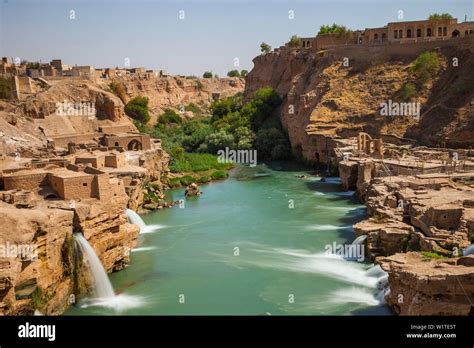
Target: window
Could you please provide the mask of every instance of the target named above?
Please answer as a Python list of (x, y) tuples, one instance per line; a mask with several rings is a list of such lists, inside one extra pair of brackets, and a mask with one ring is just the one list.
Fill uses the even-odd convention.
[(386, 34), (384, 33), (382, 33), (382, 41), (386, 40)]
[(427, 36), (430, 37), (432, 36), (432, 30), (433, 29), (429, 28), (427, 30)]
[(378, 34), (374, 34), (374, 40), (378, 40)]
[(407, 38), (412, 38), (412, 31), (413, 30), (409, 29), (407, 31)]
[(416, 34), (417, 38), (422, 36), (422, 30), (421, 29), (417, 29), (417, 30)]
[(442, 36), (442, 29), (440, 26), (438, 29), (438, 36)]
[(394, 38), (397, 39), (398, 37), (398, 31), (396, 30), (394, 30)]
[(443, 36), (447, 36), (447, 27), (444, 27), (443, 30)]
[(84, 185), (86, 188), (87, 184), (88, 183), (83, 183), (83, 187)]
[(403, 37), (403, 31), (401, 30), (399, 30), (399, 39), (402, 39)]

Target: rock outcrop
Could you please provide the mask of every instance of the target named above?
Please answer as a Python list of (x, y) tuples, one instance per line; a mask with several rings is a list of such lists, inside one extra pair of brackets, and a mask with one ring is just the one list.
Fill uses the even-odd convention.
[(403, 315), (474, 315), (474, 256), (453, 259), (435, 260), (427, 258), (415, 252), (410, 252), (405, 254), (398, 254), (385, 258), (376, 259), (383, 269), (389, 273), (389, 283), (390, 291), (386, 298), (388, 304), (392, 307), (396, 314)]

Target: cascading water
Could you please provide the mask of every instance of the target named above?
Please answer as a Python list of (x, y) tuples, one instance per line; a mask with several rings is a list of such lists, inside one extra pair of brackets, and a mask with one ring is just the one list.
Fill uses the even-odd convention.
[(94, 281), (94, 292), (95, 298), (83, 301), (81, 307), (97, 306), (108, 307), (113, 309), (118, 312), (130, 308), (138, 307), (142, 305), (142, 300), (136, 297), (130, 296), (124, 294), (116, 295), (106, 272), (100, 260), (91, 246), (81, 233), (75, 233), (74, 236), (76, 243), (86, 261)]
[(470, 246), (463, 250), (463, 256), (466, 256), (474, 254), (474, 244), (471, 244)]
[(96, 297), (103, 299), (107, 298), (111, 298), (115, 297), (115, 293), (105, 270), (96, 254), (94, 250), (82, 234), (76, 233), (74, 236), (77, 244), (82, 253), (85, 258), (94, 280), (95, 286), (94, 290)]
[(137, 225), (140, 229), (140, 233), (149, 233), (161, 228), (165, 227), (161, 225), (150, 225), (148, 226), (138, 214), (134, 211), (130, 209), (126, 209), (125, 212), (126, 215), (129, 220), (130, 223)]
[(362, 235), (358, 237), (351, 243), (355, 245), (363, 244), (367, 238), (367, 235)]
[(140, 230), (141, 232), (147, 228), (145, 227), (147, 227), (145, 223), (142, 219), (137, 213), (130, 209), (126, 209), (126, 211), (125, 212), (130, 222), (131, 223), (136, 225), (140, 227)]

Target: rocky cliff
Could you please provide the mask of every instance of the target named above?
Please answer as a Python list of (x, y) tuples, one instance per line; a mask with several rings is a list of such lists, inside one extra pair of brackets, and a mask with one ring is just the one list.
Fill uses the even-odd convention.
[[(450, 40), (443, 42), (406, 45), (373, 47), (342, 47), (316, 53), (299, 49), (284, 49), (254, 58), (254, 67), (246, 78), (245, 98), (249, 99), (256, 89), (267, 86), (274, 88), (284, 99), (280, 114), (283, 124), (287, 128), (293, 148), (307, 159), (316, 160), (318, 137), (335, 136), (353, 136), (360, 131), (364, 131), (376, 137), (385, 134), (416, 138), (423, 144), (437, 145), (443, 142), (456, 146), (474, 146), (474, 130), (473, 103), (474, 93), (472, 61), (474, 57), (474, 39), (462, 40)], [(412, 96), (410, 101), (421, 105), (420, 120), (401, 116), (393, 117), (380, 115), (381, 103), (386, 103), (390, 100), (401, 101), (406, 84), (416, 82), (414, 74), (410, 68), (418, 55), (426, 51), (436, 52), (440, 58), (440, 63), (433, 78), (429, 81)]]

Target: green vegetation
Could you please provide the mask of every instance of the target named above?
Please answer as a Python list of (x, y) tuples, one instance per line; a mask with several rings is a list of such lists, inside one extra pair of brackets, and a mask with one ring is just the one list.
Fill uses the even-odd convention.
[(237, 70), (232, 70), (228, 72), (227, 75), (229, 77), (240, 77), (240, 72)]
[(447, 257), (436, 252), (431, 252), (423, 251), (419, 253), (423, 256), (424, 260), (424, 261), (428, 261), (431, 259), (443, 259), (447, 258)]
[(416, 95), (417, 89), (416, 85), (414, 83), (410, 82), (408, 82), (403, 85), (401, 89), (401, 95), (402, 99), (406, 101), (410, 100)]
[(242, 71), (241, 69), (240, 76), (242, 77), (246, 77), (248, 74), (248, 70), (243, 69)]
[(288, 43), (288, 46), (292, 48), (295, 48), (300, 47), (301, 43), (301, 39), (296, 35), (293, 35), (290, 39)]
[[(229, 169), (234, 165), (227, 163), (219, 163), (216, 155), (218, 151), (227, 148), (237, 150), (247, 150), (256, 149), (260, 160), (275, 160), (291, 158), (291, 149), (287, 134), (282, 127), (278, 116), (275, 112), (281, 103), (281, 97), (272, 88), (261, 88), (255, 92), (254, 97), (244, 105), (241, 94), (215, 101), (210, 105), (211, 118), (202, 118), (198, 117), (191, 120), (182, 120), (173, 110), (167, 110), (158, 118), (158, 122), (153, 128), (140, 122), (134, 122), (139, 130), (161, 140), (163, 148), (172, 156), (171, 171), (175, 173), (198, 173), (212, 170), (223, 171)], [(221, 174), (210, 175), (204, 172), (203, 175), (213, 178), (217, 177), (222, 178)], [(189, 104), (188, 108), (195, 111), (198, 106)], [(178, 185), (178, 180), (171, 179), (168, 183)]]
[(431, 79), (438, 70), (440, 66), (440, 62), (438, 54), (434, 52), (422, 52), (416, 59), (413, 63), (410, 69), (422, 83), (424, 83)]
[(191, 103), (185, 106), (185, 111), (192, 111), (195, 116), (197, 115), (201, 115), (203, 112), (201, 108), (197, 105), (193, 103)]
[(128, 116), (137, 121), (141, 123), (145, 124), (149, 122), (150, 118), (148, 107), (148, 97), (142, 97), (138, 96), (133, 98), (126, 104), (125, 108), (125, 112)]
[(337, 37), (349, 37), (352, 33), (352, 31), (344, 26), (343, 25), (339, 25), (334, 23), (335, 24), (329, 25), (322, 25), (319, 30), (318, 34), (336, 34)]
[(447, 13), (432, 13), (428, 18), (428, 20), (438, 20), (449, 19), (453, 19), (453, 16), (451, 14)]
[(206, 71), (205, 73), (204, 71), (203, 78), (213, 78), (213, 73), (208, 71)]
[(222, 170), (217, 170), (219, 171), (216, 171), (211, 174), (211, 178), (214, 180), (219, 180), (224, 179), (228, 177), (228, 173), (227, 172)]
[(262, 42), (260, 46), (261, 52), (262, 54), (266, 54), (270, 52), (271, 52), (271, 46), (263, 42)]
[(36, 287), (31, 296), (31, 304), (32, 308), (38, 309), (42, 309), (47, 303), (49, 299), (48, 298), (47, 296), (44, 296), (40, 288), (38, 287)]
[(182, 120), (180, 116), (173, 110), (169, 109), (165, 109), (165, 112), (161, 115), (160, 115), (157, 122), (163, 125), (182, 124)]
[(9, 79), (2, 77), (0, 77), (0, 99), (10, 99), (12, 96), (13, 91), (12, 84), (9, 80)]
[(109, 87), (112, 92), (113, 93), (121, 99), (123, 103), (126, 103), (126, 90), (125, 86), (122, 82), (115, 80), (113, 80), (109, 85)]

